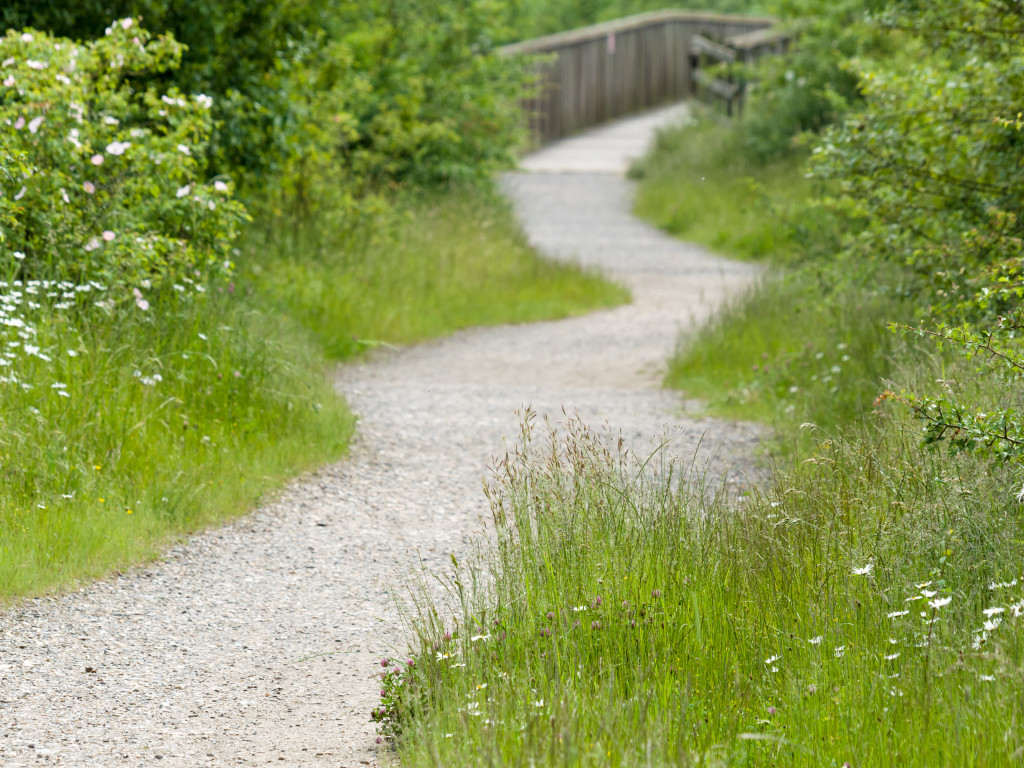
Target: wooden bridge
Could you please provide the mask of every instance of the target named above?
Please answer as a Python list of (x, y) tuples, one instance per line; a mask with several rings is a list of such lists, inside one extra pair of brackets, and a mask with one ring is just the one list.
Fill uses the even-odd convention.
[(728, 101), (731, 111), (733, 99), (742, 98), (742, 88), (705, 76), (700, 67), (702, 59), (748, 62), (766, 52), (783, 50), (787, 35), (773, 28), (776, 22), (773, 18), (671, 10), (643, 14), (509, 45), (502, 50), (507, 55), (537, 55), (538, 92), (524, 101), (534, 145), (540, 146), (607, 120), (692, 96), (700, 88)]

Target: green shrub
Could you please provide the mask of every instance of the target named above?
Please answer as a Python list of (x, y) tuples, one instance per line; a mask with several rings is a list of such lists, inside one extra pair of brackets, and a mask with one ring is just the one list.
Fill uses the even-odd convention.
[(0, 124), (4, 125), (2, 149), (8, 165), (0, 176), (0, 218), (5, 223), (0, 258), (4, 276), (109, 281), (113, 288), (168, 290), (186, 276), (204, 279), (230, 271), (230, 247), (245, 213), (241, 205), (231, 199), (229, 186), (223, 179), (204, 183), (202, 157), (212, 124), (208, 97), (132, 87), (131, 79), (174, 70), (182, 49), (171, 37), (153, 38), (130, 17), (113, 23), (107, 36), (84, 45), (32, 31), (10, 32), (0, 41), (5, 76), (0, 85)]

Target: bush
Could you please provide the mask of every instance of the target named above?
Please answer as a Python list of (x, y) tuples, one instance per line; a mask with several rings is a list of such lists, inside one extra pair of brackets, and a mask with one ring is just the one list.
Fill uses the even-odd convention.
[(209, 98), (134, 86), (133, 79), (174, 70), (183, 49), (170, 36), (153, 37), (129, 17), (110, 26), (108, 36), (82, 45), (34, 31), (10, 32), (0, 40), (0, 55), (6, 75), (0, 85), (0, 123), (8, 127), (0, 138), (6, 169), (0, 176), (0, 221), (3, 227), (0, 261), (8, 279), (29, 277), (79, 281), (92, 279), (141, 290), (169, 288), (186, 277), (206, 279), (230, 269), (230, 248), (245, 212), (232, 198), (226, 181), (202, 182), (203, 155), (212, 125)]

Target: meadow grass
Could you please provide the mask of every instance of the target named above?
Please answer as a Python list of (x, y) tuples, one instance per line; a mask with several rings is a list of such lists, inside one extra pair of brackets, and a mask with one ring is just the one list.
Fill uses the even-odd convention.
[(97, 282), (76, 287), (67, 282), (11, 282), (3, 295), (0, 422), (4, 431), (0, 470), (0, 600), (61, 589), (159, 555), (176, 537), (249, 511), (265, 492), (276, 489), (286, 478), (343, 454), (355, 421), (333, 389), (316, 348), (299, 328), (261, 310), (223, 284), (203, 294), (203, 286), (183, 285), (160, 296), (136, 302)]
[(838, 222), (815, 202), (823, 192), (819, 183), (805, 177), (806, 152), (795, 150), (775, 159), (760, 162), (751, 158), (739, 129), (699, 112), (696, 122), (660, 131), (650, 153), (631, 168), (631, 176), (640, 180), (633, 211), (640, 217), (682, 239), (702, 244), (721, 254), (741, 259), (770, 260), (776, 264), (803, 259), (811, 245), (820, 251), (835, 247), (838, 241)]
[(292, 238), (286, 229), (256, 234), (243, 246), (258, 288), (317, 336), (329, 358), (344, 359), (383, 342), (390, 344), (408, 344), (473, 326), (539, 321), (575, 315), (629, 301), (627, 290), (575, 265), (543, 260), (529, 244), (507, 200), (491, 187), (485, 185), (439, 192), (417, 201), (406, 198), (396, 211), (378, 218), (370, 228), (324, 235), (316, 220), (307, 225), (308, 240)]
[(494, 542), (476, 562), (459, 564), (442, 598), (423, 590), (409, 621), (415, 649), (410, 657), (384, 660), (382, 705), (374, 712), (404, 765), (955, 765), (1007, 765), (1024, 747), (1015, 725), (1024, 714), (1020, 690), (1024, 612), (1019, 507), (1009, 503), (1005, 475), (989, 472), (968, 456), (951, 462), (921, 448), (902, 411), (881, 410), (873, 431), (835, 441), (819, 433), (819, 445), (806, 462), (742, 504), (685, 484), (675, 491), (660, 457), (625, 457), (607, 450), (608, 441), (571, 422), (558, 436), (529, 427), (519, 449), (500, 465), (491, 492)]

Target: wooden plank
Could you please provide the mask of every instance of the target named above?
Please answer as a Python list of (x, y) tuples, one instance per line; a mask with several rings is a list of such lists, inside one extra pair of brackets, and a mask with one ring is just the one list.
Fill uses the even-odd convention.
[(788, 42), (791, 36), (789, 32), (776, 28), (764, 28), (731, 36), (725, 39), (725, 44), (738, 51), (747, 51), (764, 47), (769, 47)]
[(715, 42), (699, 34), (692, 36), (691, 43), (691, 47), (695, 52), (707, 55), (721, 62), (726, 62), (731, 63), (736, 61), (737, 54), (735, 50), (724, 45)]
[(499, 49), (501, 53), (508, 55), (549, 52), (596, 38), (607, 38), (608, 34), (613, 32), (617, 34), (639, 28), (651, 26), (657, 26), (674, 21), (693, 24), (702, 23), (711, 28), (720, 27), (730, 24), (738, 24), (754, 29), (772, 26), (777, 23), (775, 18), (767, 16), (742, 16), (705, 12), (669, 10), (635, 15), (621, 19), (507, 45)]
[(699, 69), (692, 70), (691, 76), (695, 83), (707, 89), (712, 93), (722, 98), (730, 101), (736, 98), (740, 91), (741, 86), (714, 77)]

